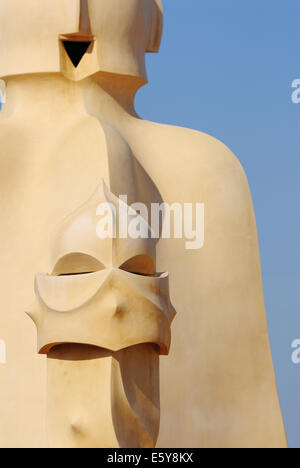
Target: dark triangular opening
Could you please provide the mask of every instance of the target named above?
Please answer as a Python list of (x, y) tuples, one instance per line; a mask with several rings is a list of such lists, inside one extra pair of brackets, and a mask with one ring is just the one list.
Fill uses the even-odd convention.
[(73, 64), (76, 69), (84, 56), (90, 46), (92, 41), (74, 41), (64, 40), (63, 43), (65, 49)]

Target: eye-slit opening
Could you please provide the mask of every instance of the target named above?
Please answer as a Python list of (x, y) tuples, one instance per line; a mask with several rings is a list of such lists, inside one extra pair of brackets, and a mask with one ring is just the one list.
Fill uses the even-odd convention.
[(146, 255), (139, 255), (130, 259), (121, 265), (120, 269), (129, 273), (141, 276), (155, 276), (156, 272), (155, 262), (150, 256)]
[(81, 253), (71, 253), (61, 258), (56, 264), (51, 275), (56, 276), (61, 276), (80, 275), (94, 273), (100, 271), (104, 269), (104, 265), (100, 261), (93, 257), (89, 255)]

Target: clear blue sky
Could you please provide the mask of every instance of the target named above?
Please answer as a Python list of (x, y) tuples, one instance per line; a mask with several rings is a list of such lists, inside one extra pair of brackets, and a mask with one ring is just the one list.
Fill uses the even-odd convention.
[(239, 158), (246, 171), (254, 200), (259, 234), (265, 295), (270, 336), (280, 395), (290, 447), (300, 447), (300, 367), (291, 363), (291, 342), (300, 336), (300, 226), (299, 211), (300, 189), (299, 139), (300, 121), (300, 104), (296, 105), (291, 102), (291, 82), (300, 76), (300, 0), (164, 0), (165, 22), (163, 44), (159, 55), (148, 55), (148, 68), (150, 84), (140, 91), (137, 100), (137, 111), (145, 119), (198, 129), (213, 135), (228, 145)]

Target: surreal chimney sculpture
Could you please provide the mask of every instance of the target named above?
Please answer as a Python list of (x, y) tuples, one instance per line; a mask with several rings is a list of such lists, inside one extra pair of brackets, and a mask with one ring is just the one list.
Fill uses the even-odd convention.
[[(1, 161), (0, 182), (0, 208), (6, 228), (0, 231), (1, 335), (7, 346), (7, 363), (0, 366), (0, 445), (6, 447), (195, 447), (287, 447), (286, 439), (270, 351), (264, 304), (255, 218), (247, 179), (238, 161), (228, 148), (213, 138), (200, 132), (144, 121), (135, 112), (134, 99), (138, 90), (146, 83), (145, 52), (158, 52), (162, 33), (162, 4), (159, 0), (3, 0), (0, 4), (0, 75), (6, 85), (6, 103), (0, 114)], [(120, 217), (113, 208), (121, 204), (123, 210), (148, 233), (153, 231), (152, 220), (145, 218), (133, 204), (143, 204), (150, 211), (152, 204), (205, 204), (205, 244), (200, 250), (186, 250), (186, 238), (169, 239), (162, 235), (127, 239), (117, 234), (111, 240), (99, 237), (99, 204), (108, 202), (112, 208), (113, 225), (117, 233)], [(33, 304), (33, 280), (34, 276), (36, 298)], [(24, 313), (25, 308), (36, 326)]]

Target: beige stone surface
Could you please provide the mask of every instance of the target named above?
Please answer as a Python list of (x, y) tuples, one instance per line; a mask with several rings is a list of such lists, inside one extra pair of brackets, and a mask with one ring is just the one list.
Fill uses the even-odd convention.
[(47, 405), (48, 427), (48, 441), (50, 446), (56, 448), (125, 448), (136, 447), (150, 448), (154, 447), (158, 436), (159, 424), (159, 358), (156, 349), (151, 345), (144, 344), (124, 349), (116, 353), (111, 353), (102, 349), (85, 346), (69, 345), (54, 349), (48, 354), (48, 400)]
[[(53, 260), (49, 246), (55, 237), (55, 229), (94, 193), (102, 178), (117, 197), (127, 189), (130, 202), (138, 199), (149, 205), (152, 201), (205, 203), (205, 246), (199, 251), (186, 251), (184, 240), (160, 240), (156, 248), (156, 271), (169, 271), (170, 295), (177, 314), (172, 330), (171, 355), (160, 359), (161, 419), (158, 447), (286, 447), (286, 439), (270, 352), (264, 304), (255, 218), (247, 179), (237, 159), (224, 145), (211, 137), (195, 131), (142, 121), (135, 113), (133, 102), (137, 90), (145, 83), (144, 50), (155, 50), (159, 43), (161, 18), (152, 0), (130, 0), (120, 9), (120, 1), (89, 0), (91, 33), (103, 47), (96, 75), (89, 62), (73, 76), (64, 69), (60, 54), (59, 35), (87, 32), (86, 19), (80, 17), (80, 1), (31, 1), (9, 0), (0, 4), (1, 60), (0, 73), (7, 83), (7, 103), (0, 115), (0, 206), (4, 227), (0, 230), (1, 290), (0, 338), (6, 341), (7, 365), (0, 365), (0, 447), (84, 446), (130, 445), (135, 435), (134, 445), (150, 446), (155, 444), (158, 428), (158, 354), (151, 345), (144, 345), (141, 353), (136, 349), (121, 350), (118, 355), (100, 350), (64, 348), (53, 349), (49, 356), (47, 374), (46, 357), (37, 354), (37, 340), (35, 326), (24, 313), (32, 303), (34, 278), (37, 272), (53, 272)], [(136, 429), (140, 421), (148, 421), (126, 439), (126, 423)], [(143, 368), (143, 362), (147, 362), (148, 377), (138, 377), (137, 369)], [(99, 423), (106, 411), (105, 438)], [(107, 411), (113, 400), (116, 420)], [(50, 426), (50, 441), (46, 429), (46, 407)], [(62, 428), (58, 440), (54, 437), (57, 426)], [(120, 31), (112, 40), (109, 32)], [(101, 21), (112, 26), (108, 31)], [(133, 184), (127, 182), (136, 173)], [(147, 400), (150, 388), (153, 398)], [(93, 405), (86, 405), (88, 396)], [(65, 373), (70, 377), (66, 386)], [(135, 180), (143, 182), (137, 188)]]

